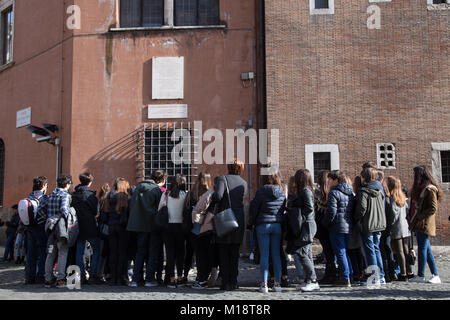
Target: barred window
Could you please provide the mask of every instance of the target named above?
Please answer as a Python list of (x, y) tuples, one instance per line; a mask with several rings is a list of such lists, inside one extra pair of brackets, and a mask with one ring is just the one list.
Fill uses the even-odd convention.
[(442, 178), (442, 182), (445, 183), (449, 183), (450, 181), (450, 151), (442, 151), (440, 152), (441, 158), (441, 164)]
[(0, 207), (4, 206), (3, 205), (4, 184), (4, 180), (5, 164), (5, 148), (4, 143), (2, 139), (0, 139)]
[(120, 23), (121, 27), (125, 28), (130, 27), (159, 27), (163, 25), (164, 19), (164, 0), (120, 0)]
[(175, 18), (174, 21), (176, 26), (191, 26), (214, 25), (219, 25), (219, 0), (175, 0), (175, 10), (174, 14)]
[(329, 0), (315, 0), (315, 9), (328, 9), (329, 7)]
[(331, 170), (331, 153), (329, 152), (314, 152), (313, 156), (314, 170), (314, 181), (317, 181), (320, 171), (327, 170)]
[[(167, 183), (167, 187), (169, 187), (176, 174), (181, 174), (186, 177), (189, 191), (195, 182), (193, 178), (197, 176), (194, 173), (197, 168), (185, 163), (178, 164), (172, 161), (172, 154), (173, 148), (181, 142), (181, 137), (176, 141), (172, 141), (172, 135), (175, 129), (183, 129), (183, 124), (179, 127), (175, 124), (151, 124), (143, 129), (143, 139), (141, 139), (141, 144), (138, 148), (138, 156), (141, 160), (137, 161), (143, 164), (143, 167), (137, 169), (143, 172), (138, 178), (150, 179), (153, 172), (157, 170), (164, 170), (168, 176)], [(192, 156), (192, 144), (190, 149), (186, 146), (186, 152)], [(185, 128), (191, 133), (190, 122)]]

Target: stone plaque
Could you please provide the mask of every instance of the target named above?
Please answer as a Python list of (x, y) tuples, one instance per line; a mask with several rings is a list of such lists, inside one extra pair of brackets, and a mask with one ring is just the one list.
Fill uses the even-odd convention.
[(17, 111), (16, 118), (16, 128), (25, 127), (23, 126), (31, 125), (31, 112), (32, 108), (30, 107), (28, 107), (28, 108)]
[(184, 99), (184, 57), (154, 57), (152, 61), (152, 99)]
[(182, 104), (178, 105), (148, 105), (148, 119), (183, 119), (188, 117), (188, 104)]

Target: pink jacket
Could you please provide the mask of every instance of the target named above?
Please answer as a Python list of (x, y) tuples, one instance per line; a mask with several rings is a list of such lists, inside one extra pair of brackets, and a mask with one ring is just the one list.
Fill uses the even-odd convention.
[(192, 212), (192, 219), (193, 223), (197, 223), (201, 224), (200, 234), (204, 233), (208, 231), (214, 231), (213, 220), (213, 215), (211, 212), (207, 212), (208, 207), (211, 203), (214, 192), (212, 189), (204, 193), (197, 203)]

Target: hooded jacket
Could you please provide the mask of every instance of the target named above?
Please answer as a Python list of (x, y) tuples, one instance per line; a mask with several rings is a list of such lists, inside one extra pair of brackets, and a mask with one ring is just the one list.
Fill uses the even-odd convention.
[(352, 218), (354, 198), (352, 187), (347, 183), (341, 183), (334, 187), (329, 193), (327, 207), (326, 211), (322, 220), (322, 224), (331, 232), (337, 233), (350, 234), (352, 230)]
[(354, 220), (361, 223), (361, 232), (365, 234), (375, 232), (385, 231), (387, 224), (385, 210), (385, 198), (383, 190), (380, 190), (376, 183), (370, 183), (361, 187), (357, 195), (357, 203), (354, 214)]
[(129, 212), (129, 218), (127, 228), (128, 231), (139, 232), (151, 232), (156, 230), (154, 219), (157, 212), (161, 197), (162, 192), (158, 185), (151, 180), (147, 180), (139, 183), (133, 193), (130, 201)]
[(255, 197), (250, 204), (250, 218), (249, 225), (255, 225), (277, 223), (281, 223), (283, 219), (284, 211), (286, 203), (286, 198), (285, 194), (280, 186), (276, 185), (265, 185), (260, 188), (256, 191)]
[(409, 226), (407, 220), (407, 212), (409, 208), (407, 202), (402, 208), (395, 202), (393, 198), (391, 198), (388, 205), (386, 214), (388, 219), (387, 221), (390, 228), (390, 233), (391, 239), (395, 240), (405, 238), (410, 236)]

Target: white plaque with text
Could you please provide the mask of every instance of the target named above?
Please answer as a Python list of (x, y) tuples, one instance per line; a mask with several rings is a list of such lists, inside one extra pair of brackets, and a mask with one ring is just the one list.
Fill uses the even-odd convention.
[(148, 119), (183, 119), (188, 117), (188, 104), (182, 104), (178, 105), (148, 105)]
[(184, 99), (184, 57), (154, 57), (152, 60), (152, 99)]
[(16, 118), (16, 128), (25, 127), (23, 126), (31, 125), (31, 112), (32, 108), (30, 107), (28, 107), (28, 108), (17, 111)]

